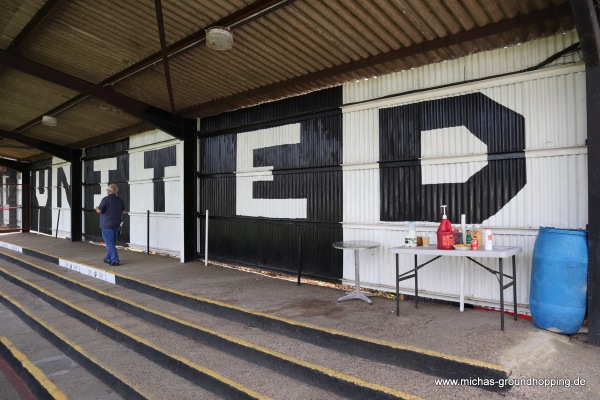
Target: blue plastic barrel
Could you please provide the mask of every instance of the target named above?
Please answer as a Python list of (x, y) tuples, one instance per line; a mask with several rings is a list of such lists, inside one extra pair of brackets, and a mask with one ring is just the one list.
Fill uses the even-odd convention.
[(540, 328), (559, 333), (570, 334), (578, 332), (585, 318), (586, 310), (587, 275), (588, 267), (587, 230), (572, 230), (541, 227), (534, 246), (531, 276), (530, 297), (530, 309), (534, 325)]

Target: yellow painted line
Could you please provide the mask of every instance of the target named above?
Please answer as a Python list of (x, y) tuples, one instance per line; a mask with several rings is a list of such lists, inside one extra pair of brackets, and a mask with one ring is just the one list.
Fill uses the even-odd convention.
[(128, 382), (124, 377), (101, 364), (100, 361), (84, 351), (83, 348), (71, 341), (55, 329), (33, 314), (26, 308), (17, 301), (12, 298), (1, 291), (0, 292), (0, 296), (17, 308), (23, 313), (50, 332), (61, 341), (65, 343), (76, 352), (88, 359), (95, 364), (136, 391), (142, 396), (148, 399), (153, 399), (153, 397), (143, 393), (143, 391), (133, 384)]
[(28, 372), (46, 391), (54, 400), (66, 400), (67, 396), (36, 366), (30, 362), (28, 358), (16, 348), (8, 338), (4, 337), (0, 337), (0, 342), (12, 355)]
[[(56, 296), (50, 292), (39, 286), (18, 276), (12, 275), (2, 268), (0, 268), (0, 271), (34, 288), (47, 296), (68, 306), (110, 328), (156, 351), (182, 363), (230, 386), (254, 398), (259, 399), (268, 400), (269, 398), (264, 396), (245, 387), (238, 383), (215, 372), (178, 355), (167, 352), (149, 341), (126, 330), (104, 319), (99, 317), (72, 303)], [(74, 282), (93, 290), (97, 290), (96, 289), (65, 277), (60, 277), (73, 282)], [(36, 265), (39, 269), (45, 269)], [(118, 298), (115, 295), (110, 297)]]
[[(383, 386), (371, 383), (349, 375), (318, 365), (310, 363), (234, 337), (226, 335), (214, 330), (208, 329), (190, 322), (150, 308), (123, 298), (98, 289), (81, 282), (72, 279), (56, 273), (43, 267), (27, 262), (31, 265), (47, 273), (60, 277), (60, 278), (100, 294), (117, 300), (172, 321), (209, 334), (237, 345), (252, 349), (303, 367), (312, 370), (317, 371), (324, 375), (362, 387), (378, 391), (409, 400), (415, 400), (420, 399), (419, 397)], [(60, 299), (44, 289), (24, 279), (17, 276), (12, 276), (18, 280), (24, 282), (42, 292), (46, 295), (56, 299), (81, 312), (122, 333), (159, 351), (164, 352), (149, 342), (128, 332), (113, 324), (96, 316), (77, 306), (65, 300)], [(195, 364), (175, 355), (169, 355), (187, 364), (195, 366)], [(0, 271), (7, 273), (2, 267)], [(18, 259), (23, 262), (27, 261)]]
[[(506, 369), (501, 366), (474, 359), (450, 355), (413, 346), (403, 345), (396, 343), (367, 337), (327, 328), (325, 328), (266, 313), (243, 308), (218, 301), (189, 294), (151, 283), (112, 271), (109, 271), (117, 277), (137, 282), (142, 285), (144, 285), (191, 299), (242, 312), (282, 322), (291, 325), (328, 333), (332, 335), (354, 339), (392, 348), (398, 350), (409, 351), (425, 355), (497, 371), (510, 376), (511, 371)], [(54, 255), (23, 247), (22, 248), (56, 258), (61, 258)]]
[(334, 335), (363, 341), (400, 350), (410, 351), (438, 358), (449, 360), (502, 372), (508, 375), (511, 372), (498, 365), (493, 364), (473, 359), (450, 355), (438, 352), (407, 345), (403, 345), (393, 342), (386, 341), (353, 334), (337, 330), (322, 327), (270, 314), (243, 308), (214, 300), (181, 292), (175, 290), (127, 276), (115, 273), (114, 275), (130, 280), (161, 290), (175, 294), (180, 296), (226, 308), (278, 321), (291, 325), (328, 333)]

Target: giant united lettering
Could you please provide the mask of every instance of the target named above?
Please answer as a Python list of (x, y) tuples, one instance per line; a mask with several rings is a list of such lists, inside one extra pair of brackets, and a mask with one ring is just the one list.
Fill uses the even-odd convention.
[[(525, 120), (522, 115), (500, 104), (480, 92), (388, 108), (379, 110), (380, 176), (381, 202), (381, 221), (437, 221), (440, 217), (439, 205), (450, 204), (450, 218), (457, 221), (460, 213), (466, 213), (471, 221), (483, 221), (494, 215), (512, 199), (526, 185), (525, 138)], [(424, 150), (422, 146), (424, 133), (444, 128), (464, 129), (480, 141), (487, 149), (486, 165), (472, 174), (463, 182), (446, 182), (430, 183), (424, 182), (421, 156)], [(437, 173), (441, 176), (450, 174)], [(449, 129), (445, 133), (453, 132)]]

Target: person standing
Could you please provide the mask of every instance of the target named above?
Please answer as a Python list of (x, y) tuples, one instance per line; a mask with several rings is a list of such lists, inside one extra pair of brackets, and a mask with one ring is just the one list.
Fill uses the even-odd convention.
[(100, 216), (100, 227), (102, 231), (102, 235), (107, 249), (107, 254), (104, 259), (104, 262), (113, 266), (120, 266), (120, 261), (116, 246), (117, 240), (121, 229), (122, 215), (126, 214), (125, 209), (125, 204), (123, 200), (117, 196), (118, 189), (117, 185), (111, 183), (105, 188), (107, 195), (101, 201), (99, 205), (94, 209)]

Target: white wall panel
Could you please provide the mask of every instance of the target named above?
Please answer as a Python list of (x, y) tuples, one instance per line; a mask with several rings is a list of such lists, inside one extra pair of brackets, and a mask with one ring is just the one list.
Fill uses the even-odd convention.
[(483, 222), (492, 226), (501, 227), (530, 228), (537, 229), (541, 226), (547, 226), (570, 229), (585, 229), (588, 220), (587, 173), (587, 156), (584, 149), (579, 149), (580, 154), (574, 154), (562, 155), (556, 151), (553, 155), (541, 155), (535, 152), (527, 153), (527, 184), (521, 191), (510, 203), (494, 216)]
[[(130, 230), (130, 247), (135, 248), (146, 249), (148, 230), (150, 234), (150, 250), (174, 255), (181, 254), (182, 248), (182, 209), (183, 205), (182, 186), (183, 151), (181, 142), (162, 132), (156, 130), (131, 137), (129, 153), (129, 186), (130, 208), (129, 212)], [(145, 158), (147, 153), (167, 149), (175, 146), (176, 165), (164, 167), (160, 185), (164, 186), (164, 211), (156, 211), (155, 197), (155, 170), (145, 165)], [(150, 221), (148, 227), (147, 216), (148, 209), (150, 213)]]
[[(57, 235), (60, 237), (71, 237), (71, 209), (72, 205), (69, 204), (67, 194), (67, 187), (71, 185), (71, 165), (63, 160), (55, 157), (52, 158), (52, 178), (53, 186), (51, 187), (52, 207), (52, 235)], [(59, 170), (62, 169), (67, 182), (59, 182)], [(79, 210), (82, 206), (74, 205), (75, 209)], [(36, 228), (37, 221), (32, 221)]]
[[(149, 227), (150, 239), (150, 251), (174, 255), (178, 255), (182, 252), (180, 245), (183, 241), (181, 218), (176, 214), (163, 213), (161, 214), (151, 215)], [(137, 213), (130, 215), (130, 220), (132, 240), (129, 247), (145, 251), (147, 248), (147, 233), (146, 229), (147, 223), (147, 216), (144, 214)], [(135, 242), (133, 239), (133, 234), (134, 230), (136, 233)]]
[(354, 223), (371, 223), (374, 221), (379, 221), (380, 211), (380, 191), (379, 170), (377, 164), (365, 164), (367, 165), (343, 167), (343, 221), (348, 221)]
[[(501, 49), (484, 52), (476, 53), (469, 56), (399, 72), (376, 78), (349, 83), (344, 86), (344, 104), (359, 102), (412, 91), (438, 87), (443, 85), (454, 84), (522, 70), (537, 65), (548, 58), (579, 40), (575, 31), (564, 34)], [(557, 59), (552, 65), (556, 65), (581, 62), (578, 52)]]
[(136, 135), (130, 137), (130, 149), (140, 148), (148, 146), (156, 148), (157, 147), (161, 147), (165, 142), (172, 143), (174, 142), (174, 137), (160, 130), (156, 129), (157, 130), (148, 131), (142, 134)]
[(527, 150), (559, 148), (577, 146), (584, 146), (587, 133), (586, 116), (585, 73), (583, 64), (569, 66), (529, 73), (514, 77), (514, 82), (505, 84), (499, 87), (481, 88), (480, 91), (496, 101), (525, 116), (527, 139)]
[(343, 157), (343, 161), (344, 165), (353, 165), (373, 163), (379, 161), (379, 136), (378, 129), (379, 125), (378, 118), (378, 109), (372, 108), (359, 113), (344, 113), (343, 118), (343, 124), (344, 128), (343, 135), (344, 150)]

